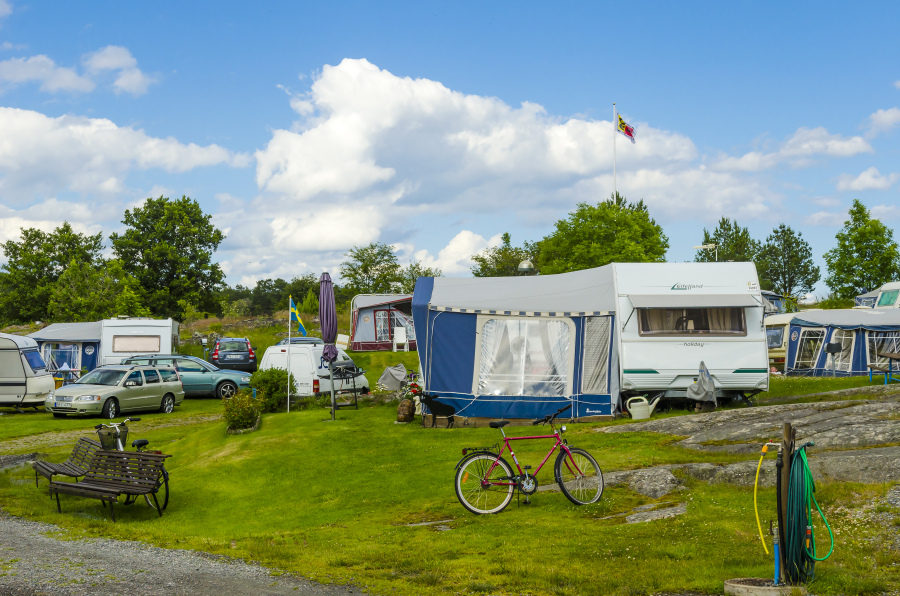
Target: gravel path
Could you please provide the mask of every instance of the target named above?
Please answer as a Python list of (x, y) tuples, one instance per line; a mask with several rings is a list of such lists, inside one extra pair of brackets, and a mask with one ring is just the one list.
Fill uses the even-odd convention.
[(0, 595), (100, 596), (130, 594), (146, 596), (181, 595), (212, 596), (276, 595), (341, 596), (361, 593), (356, 586), (327, 586), (285, 575), (273, 576), (266, 568), (194, 551), (157, 548), (138, 542), (103, 539), (59, 540), (51, 535), (61, 530), (57, 526), (25, 520), (11, 516), (0, 510)]

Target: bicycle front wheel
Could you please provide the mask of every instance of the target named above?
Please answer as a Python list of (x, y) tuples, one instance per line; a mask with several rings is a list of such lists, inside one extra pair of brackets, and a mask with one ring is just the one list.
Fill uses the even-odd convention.
[(604, 487), (602, 473), (595, 459), (587, 451), (577, 448), (570, 448), (568, 453), (563, 449), (557, 457), (555, 464), (555, 475), (561, 490), (570, 501), (577, 505), (584, 505), (597, 502), (601, 498)]
[(511, 502), (515, 488), (510, 466), (503, 458), (491, 453), (476, 453), (464, 461), (458, 468), (455, 481), (456, 494), (461, 504), (469, 511), (476, 514), (490, 514), (499, 513)]

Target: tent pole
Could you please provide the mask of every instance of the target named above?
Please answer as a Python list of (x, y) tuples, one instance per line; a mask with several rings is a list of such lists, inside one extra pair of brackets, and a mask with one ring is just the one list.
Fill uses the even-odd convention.
[(333, 362), (330, 362), (329, 365), (330, 378), (331, 390), (331, 407), (332, 421), (336, 420), (335, 419), (335, 412), (336, 406), (334, 385), (333, 368)]
[(617, 121), (617, 114), (615, 105), (615, 101), (613, 104), (614, 109), (613, 126), (613, 137), (614, 159), (614, 194), (613, 199), (615, 202), (617, 193), (616, 174), (616, 143)]
[(290, 413), (291, 383), (291, 314), (292, 314), (291, 310), (293, 305), (291, 296), (289, 294), (289, 308), (288, 327), (287, 364), (288, 370), (287, 393), (287, 412)]

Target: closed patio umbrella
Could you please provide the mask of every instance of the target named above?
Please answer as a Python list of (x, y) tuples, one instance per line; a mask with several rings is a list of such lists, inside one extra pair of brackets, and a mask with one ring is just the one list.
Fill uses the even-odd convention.
[(319, 313), (322, 338), (325, 343), (323, 351), (323, 359), (329, 363), (331, 388), (332, 421), (335, 417), (335, 394), (333, 380), (333, 364), (338, 354), (335, 344), (338, 329), (333, 284), (329, 274), (325, 271), (320, 278), (319, 289)]

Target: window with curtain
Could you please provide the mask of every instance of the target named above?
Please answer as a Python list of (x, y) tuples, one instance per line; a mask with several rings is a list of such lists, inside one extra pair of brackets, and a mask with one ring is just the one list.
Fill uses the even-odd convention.
[(492, 319), (485, 322), (481, 334), (481, 352), (478, 389), (480, 395), (539, 396), (564, 397), (567, 391), (570, 334), (567, 322), (536, 319)]
[(829, 354), (826, 364), (827, 369), (831, 369), (833, 364), (835, 370), (839, 371), (850, 372), (852, 363), (853, 341), (855, 332), (851, 330), (836, 329), (832, 335), (831, 343), (841, 343), (841, 352), (834, 354)]
[(403, 327), (406, 329), (407, 339), (413, 341), (416, 339), (414, 326), (410, 318), (403, 312), (396, 310), (391, 310), (392, 327)]
[(377, 310), (375, 313), (375, 321), (376, 341), (390, 341), (391, 339), (389, 320), (389, 311), (385, 310)]
[(586, 317), (585, 322), (584, 345), (584, 365), (582, 393), (587, 394), (608, 394), (608, 370), (610, 343), (611, 317)]
[(638, 309), (639, 317), (639, 335), (746, 335), (746, 328), (743, 308), (728, 308), (666, 309)]
[(886, 367), (888, 366), (888, 359), (877, 355), (880, 353), (900, 353), (900, 332), (882, 332), (866, 331), (867, 343), (867, 348), (868, 364), (875, 364)]
[(822, 345), (824, 341), (825, 331), (821, 329), (804, 329), (800, 335), (797, 353), (794, 365), (794, 369), (807, 369), (814, 368)]
[(43, 358), (48, 364), (51, 370), (57, 370), (67, 365), (68, 369), (76, 370), (80, 370), (81, 352), (81, 348), (80, 344), (51, 343), (45, 343), (42, 350), (43, 354)]

